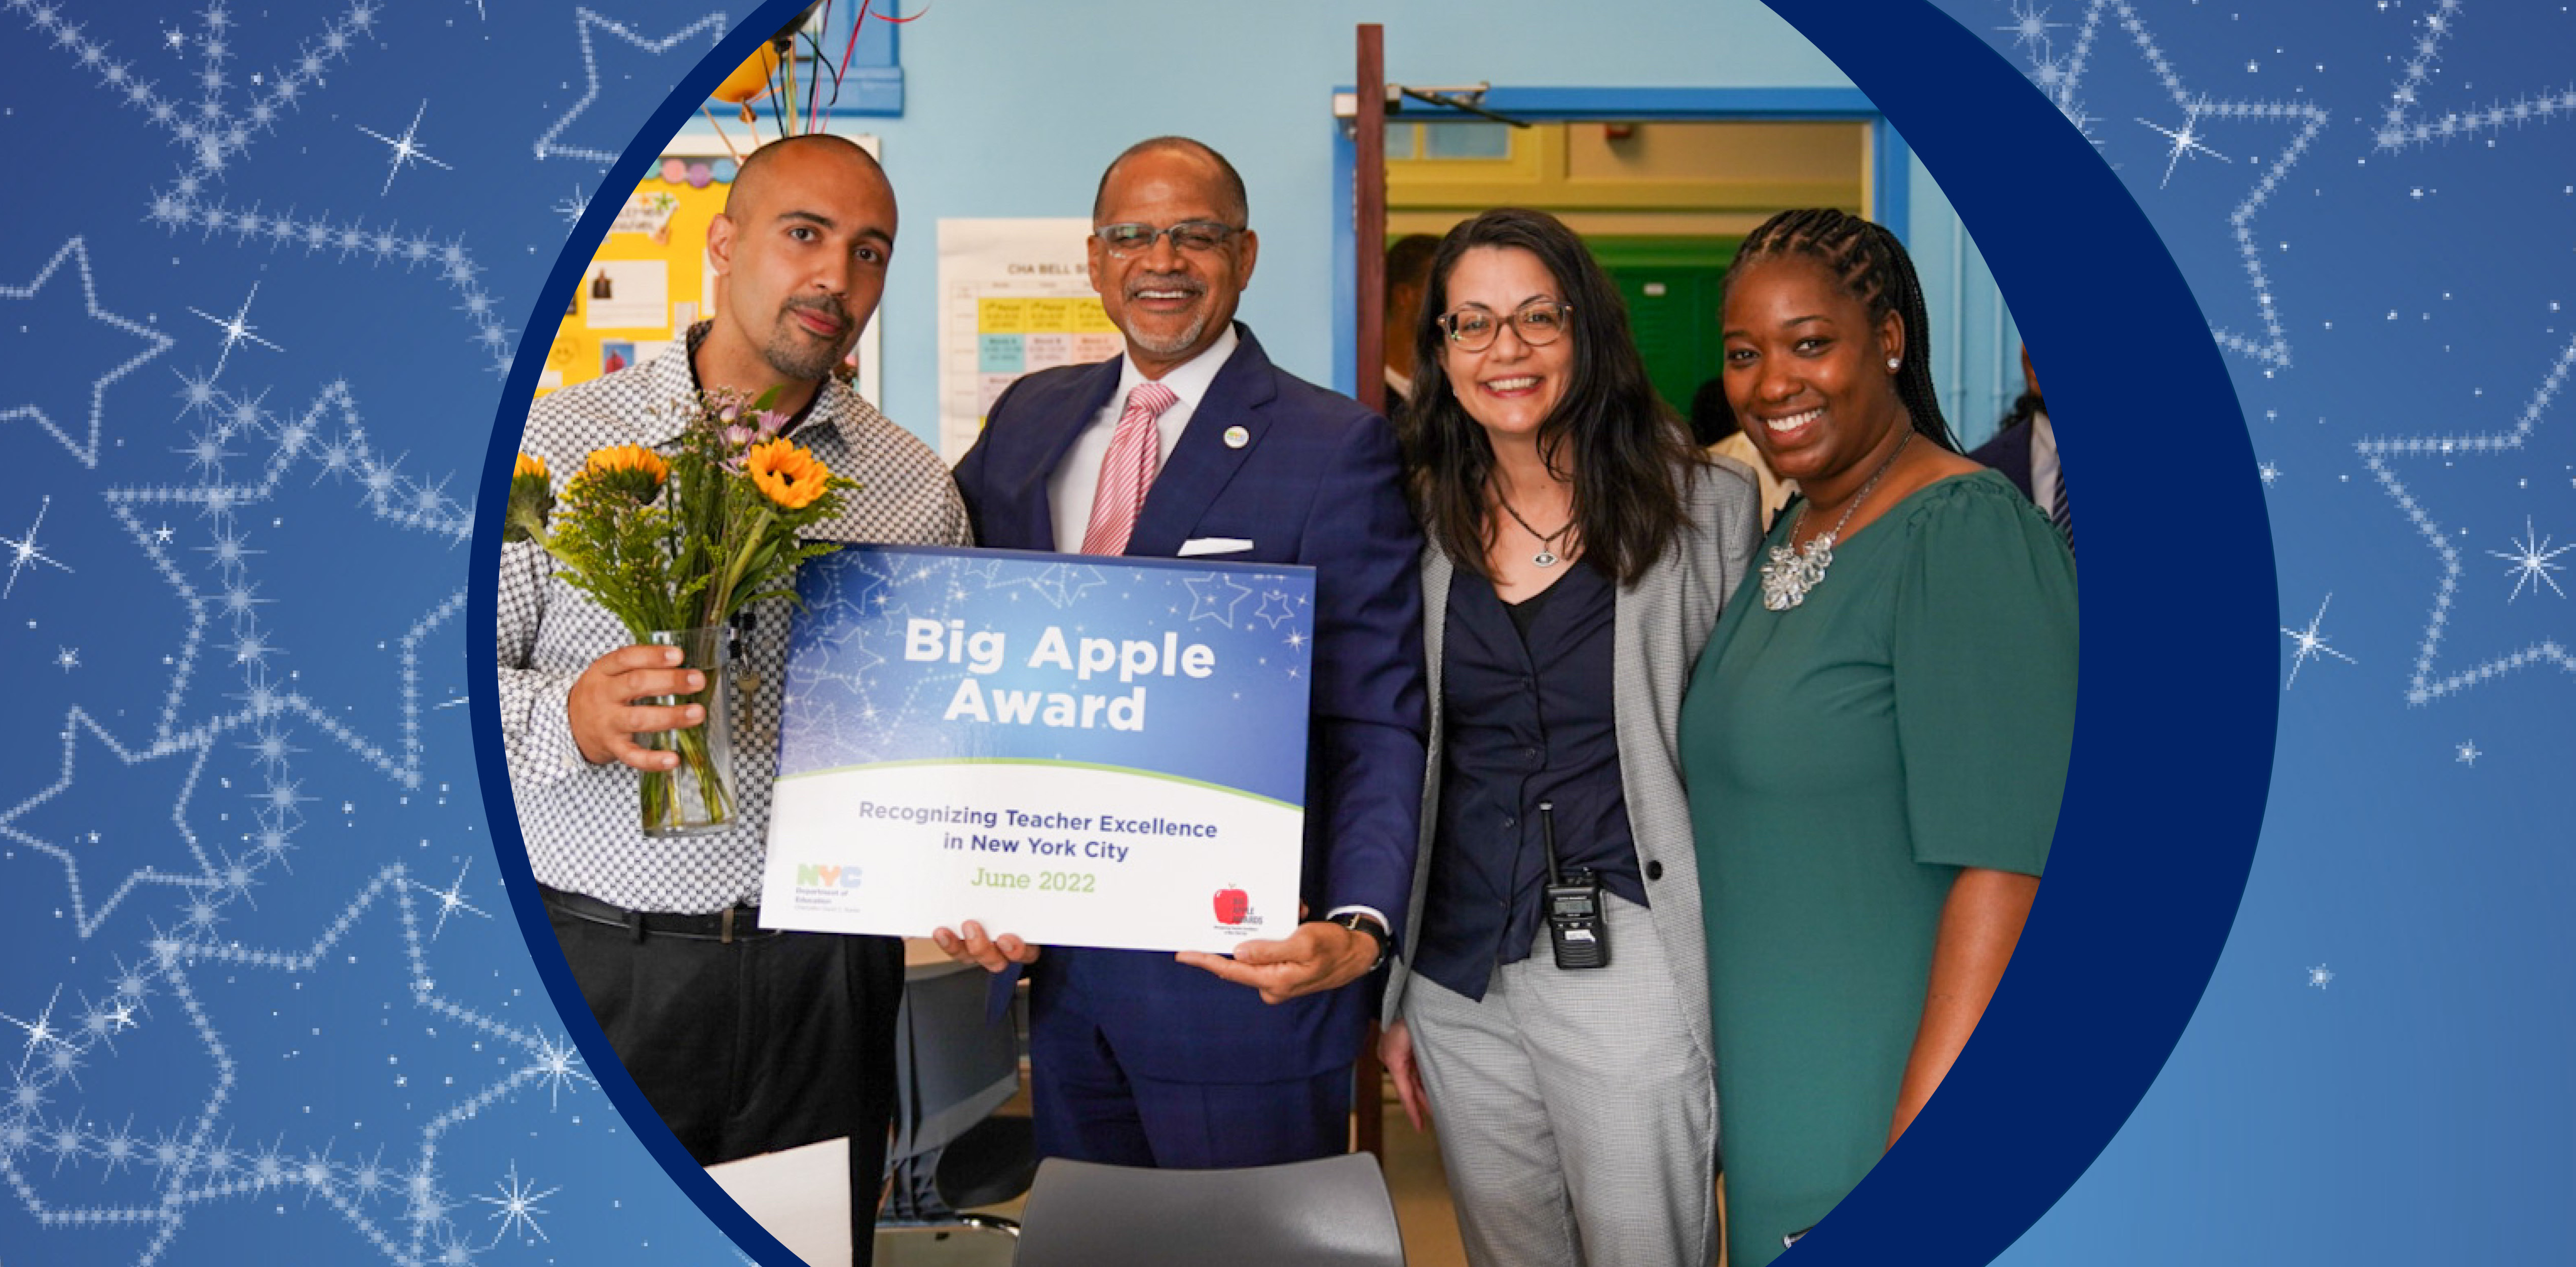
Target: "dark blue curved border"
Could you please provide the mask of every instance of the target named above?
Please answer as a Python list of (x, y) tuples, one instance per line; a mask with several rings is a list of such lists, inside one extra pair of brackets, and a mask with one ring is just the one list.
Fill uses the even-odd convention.
[[(2065, 465), (2084, 496), (2082, 650), (2075, 754), (2043, 893), (2006, 978), (1968, 1051), (1902, 1142), (1789, 1258), (1803, 1267), (1899, 1263), (1969, 1267), (2000, 1255), (2081, 1175), (2126, 1120), (2164, 1064), (2202, 996), (2241, 899), (2266, 801), (2278, 714), (2276, 589), (2266, 511), (2240, 409), (2209, 326), (2149, 221), (2087, 141), (2002, 57), (1923, 0), (1856, 6), (1831, 0), (1767, 0), (1878, 104), (1916, 150), (1973, 233), (2047, 374)], [(2168, 436), (2187, 436), (2188, 463), (2176, 465)]]
[(625, 200), (610, 191), (636, 188), (667, 143), (729, 72), (802, 9), (806, 0), (765, 0), (680, 81), (604, 176), (532, 307), (498, 407), (481, 483), (469, 563), (467, 644), (481, 653), (481, 662), (471, 666), (470, 710), (480, 791), (514, 915), (549, 994), (596, 1081), (634, 1134), (696, 1205), (744, 1251), (769, 1267), (803, 1267), (803, 1262), (734, 1202), (680, 1144), (636, 1086), (589, 1010), (552, 932), (527, 856), (507, 768), (497, 688), (497, 574), (511, 472), (536, 383), (561, 316)]

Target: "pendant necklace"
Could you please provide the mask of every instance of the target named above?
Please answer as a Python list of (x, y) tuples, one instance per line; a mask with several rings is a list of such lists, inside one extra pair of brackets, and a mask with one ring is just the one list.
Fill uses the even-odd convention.
[(1833, 547), (1840, 532), (1916, 434), (1911, 429), (1874, 471), (1833, 526), (1795, 552), (1786, 544), (1772, 546), (1761, 574), (1764, 607), (1777, 613), (1800, 607), (1809, 591), (1822, 581), (1833, 560)]
[(1532, 563), (1539, 568), (1551, 568), (1560, 561), (1560, 556), (1553, 551), (1554, 543), (1566, 534), (1573, 525), (1571, 519), (1553, 533), (1541, 534), (1512, 506), (1508, 499), (1496, 489), (1497, 500), (1516, 523), (1540, 542), (1540, 548), (1532, 557)]

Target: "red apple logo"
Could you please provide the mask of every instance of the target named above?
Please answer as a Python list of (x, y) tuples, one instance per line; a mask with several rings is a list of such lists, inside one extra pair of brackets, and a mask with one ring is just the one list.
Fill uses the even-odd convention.
[(1218, 921), (1229, 926), (1242, 923), (1248, 911), (1249, 903), (1248, 893), (1239, 888), (1225, 888), (1217, 891), (1214, 896), (1214, 909)]

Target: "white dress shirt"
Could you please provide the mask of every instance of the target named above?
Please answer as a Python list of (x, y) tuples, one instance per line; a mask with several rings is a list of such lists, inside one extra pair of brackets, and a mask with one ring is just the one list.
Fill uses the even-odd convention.
[[(1050, 476), (1049, 487), (1054, 533), (1059, 552), (1079, 551), (1095, 501), (1101, 465), (1107, 455), (1130, 393), (1147, 380), (1131, 359), (1123, 355), (1121, 379), (1106, 405), (1095, 415)], [(1240, 343), (1230, 321), (1217, 340), (1198, 356), (1166, 373), (1159, 382), (1177, 396), (1176, 402), (1157, 418), (1160, 462), (1168, 460), (1213, 381)], [(1392, 928), (1386, 914), (1370, 906), (1335, 907), (1325, 918), (1351, 912), (1367, 914), (1382, 928)]]
[(2032, 416), (2031, 467), (2031, 499), (2044, 514), (2053, 512), (2061, 481), (2061, 468), (2051, 423), (2046, 412), (2038, 412)]
[[(1100, 472), (1131, 391), (1148, 380), (1129, 357), (1123, 355), (1120, 381), (1105, 407), (1095, 415), (1050, 476), (1049, 490), (1056, 545), (1061, 552), (1080, 551), (1096, 497)], [(1230, 322), (1216, 342), (1193, 359), (1167, 372), (1159, 381), (1179, 399), (1157, 419), (1159, 441), (1158, 466), (1167, 461), (1212, 382), (1240, 342)]]

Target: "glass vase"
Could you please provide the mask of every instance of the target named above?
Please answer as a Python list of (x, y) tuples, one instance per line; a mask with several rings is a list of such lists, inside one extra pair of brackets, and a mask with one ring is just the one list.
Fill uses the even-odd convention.
[(681, 648), (681, 668), (702, 672), (705, 684), (698, 692), (654, 698), (642, 702), (658, 706), (702, 705), (706, 713), (699, 725), (637, 736), (642, 746), (652, 750), (677, 752), (681, 760), (672, 770), (642, 772), (640, 783), (641, 827), (647, 837), (678, 837), (722, 831), (732, 825), (736, 809), (732, 751), (730, 692), (731, 628), (722, 626), (652, 632), (647, 643)]

